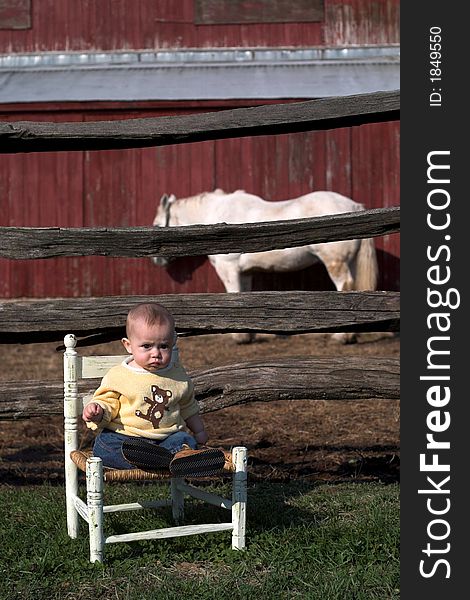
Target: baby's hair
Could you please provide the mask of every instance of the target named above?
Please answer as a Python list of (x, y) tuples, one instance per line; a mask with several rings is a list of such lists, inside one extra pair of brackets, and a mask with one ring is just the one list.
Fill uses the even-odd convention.
[(130, 335), (133, 323), (138, 320), (142, 320), (149, 326), (156, 325), (169, 324), (173, 329), (175, 324), (172, 314), (163, 306), (157, 303), (143, 303), (138, 305), (137, 305), (130, 310), (127, 316), (126, 325), (126, 334), (128, 338)]

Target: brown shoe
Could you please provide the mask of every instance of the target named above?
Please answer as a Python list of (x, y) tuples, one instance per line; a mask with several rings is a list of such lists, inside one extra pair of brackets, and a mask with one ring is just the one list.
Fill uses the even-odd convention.
[(192, 477), (190, 476), (201, 477), (210, 476), (218, 474), (223, 470), (225, 462), (225, 455), (222, 450), (214, 448), (204, 448), (199, 450), (187, 449), (183, 449), (175, 454), (170, 464), (170, 472), (176, 477)]

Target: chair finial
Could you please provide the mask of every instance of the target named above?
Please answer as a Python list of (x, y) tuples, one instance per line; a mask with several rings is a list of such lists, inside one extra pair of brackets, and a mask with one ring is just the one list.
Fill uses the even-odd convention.
[(75, 335), (73, 334), (67, 334), (64, 338), (64, 344), (67, 349), (69, 348), (73, 348), (75, 347), (77, 343), (77, 339)]

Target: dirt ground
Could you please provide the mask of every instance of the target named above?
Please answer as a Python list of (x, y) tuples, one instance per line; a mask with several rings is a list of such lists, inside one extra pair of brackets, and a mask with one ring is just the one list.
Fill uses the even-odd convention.
[[(400, 452), (399, 431), (399, 402), (394, 400), (331, 401), (280, 401), (267, 403), (255, 402), (241, 406), (230, 407), (204, 416), (210, 439), (210, 445), (230, 448), (236, 445), (248, 446), (250, 478), (278, 481), (301, 478), (311, 481), (380, 481), (387, 483), (399, 481)], [(378, 335), (363, 334), (355, 344), (340, 345), (325, 334), (307, 334), (288, 337), (260, 336), (255, 343), (237, 346), (230, 336), (212, 335), (181, 339), (179, 343), (181, 357), (188, 371), (268, 357), (305, 356), (345, 356), (400, 357), (399, 336), (376, 339)], [(32, 485), (44, 482), (63, 483), (62, 417), (53, 415), (48, 421), (36, 418), (14, 422), (0, 421), (0, 483), (12, 485)], [(62, 379), (62, 355), (56, 351), (57, 343), (18, 346), (0, 345), (0, 381), (19, 381), (23, 379)], [(88, 353), (120, 353), (122, 348), (119, 342), (88, 348)], [(85, 447), (91, 443), (91, 435), (86, 431)]]

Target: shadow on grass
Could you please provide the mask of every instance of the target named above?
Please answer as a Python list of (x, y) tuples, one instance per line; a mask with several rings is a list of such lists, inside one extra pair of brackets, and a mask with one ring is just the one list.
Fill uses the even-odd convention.
[[(296, 481), (313, 483), (317, 481), (346, 482), (350, 483), (355, 482), (378, 481), (389, 484), (400, 482), (400, 460), (398, 447), (381, 445), (364, 447), (350, 446), (325, 446), (309, 445), (308, 448), (299, 449), (299, 458), (298, 462), (284, 461), (275, 464), (267, 460), (249, 455), (248, 470), (250, 479), (259, 482), (263, 481), (282, 483)], [(47, 482), (53, 485), (64, 485), (63, 454), (54, 445), (46, 444), (37, 445), (35, 444), (3, 457), (0, 461), (0, 483), (14, 486), (32, 486), (41, 485)]]

